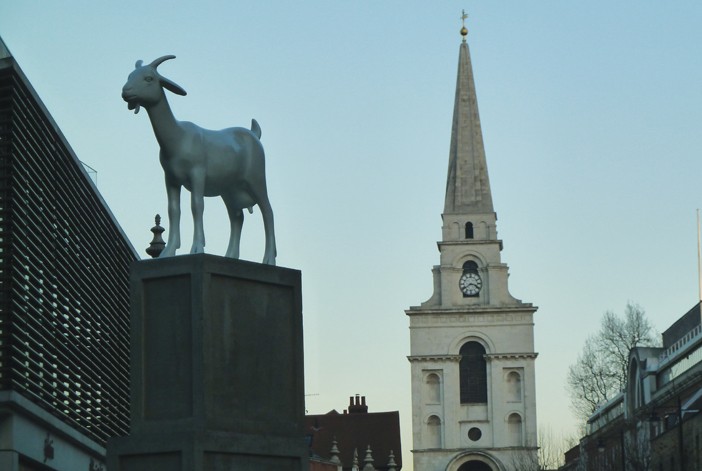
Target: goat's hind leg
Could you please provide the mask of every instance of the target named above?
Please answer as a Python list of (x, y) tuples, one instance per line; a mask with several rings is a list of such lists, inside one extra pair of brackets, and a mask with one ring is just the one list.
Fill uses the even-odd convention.
[(274, 223), (273, 212), (264, 186), (262, 194), (258, 195), (258, 205), (261, 211), (265, 230), (265, 248), (264, 257), (262, 263), (272, 265), (276, 265), (276, 260), (277, 252), (275, 238)]
[(205, 177), (204, 170), (200, 169), (196, 169), (193, 173), (191, 179), (192, 184), (191, 195), (191, 208), (193, 219), (194, 228), (193, 241), (190, 254), (204, 253), (205, 239), (203, 218), (204, 208), (204, 197)]
[(225, 205), (227, 209), (230, 221), (230, 225), (231, 229), (229, 242), (225, 257), (238, 259), (240, 255), (240, 242), (244, 219), (244, 215), (242, 209), (237, 207), (234, 203), (225, 200)]

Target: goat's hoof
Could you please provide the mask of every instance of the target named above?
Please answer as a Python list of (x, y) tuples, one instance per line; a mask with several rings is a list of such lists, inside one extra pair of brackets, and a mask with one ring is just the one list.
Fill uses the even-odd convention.
[(158, 258), (165, 258), (175, 256), (175, 253), (176, 249), (169, 249), (167, 245), (162, 252), (160, 254)]
[(276, 263), (275, 257), (264, 257), (264, 258), (262, 262), (264, 264), (270, 265), (275, 267)]

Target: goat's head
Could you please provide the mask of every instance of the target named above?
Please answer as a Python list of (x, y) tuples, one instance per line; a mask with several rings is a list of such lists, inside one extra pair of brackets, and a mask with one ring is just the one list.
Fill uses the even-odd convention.
[(122, 97), (128, 104), (128, 109), (134, 109), (137, 114), (141, 106), (148, 107), (159, 102), (164, 96), (163, 88), (179, 95), (186, 95), (186, 91), (181, 87), (158, 73), (157, 68), (164, 61), (175, 58), (175, 55), (167, 55), (159, 58), (147, 65), (143, 65), (143, 61), (138, 60), (135, 65), (135, 69), (128, 77), (127, 81), (122, 90)]

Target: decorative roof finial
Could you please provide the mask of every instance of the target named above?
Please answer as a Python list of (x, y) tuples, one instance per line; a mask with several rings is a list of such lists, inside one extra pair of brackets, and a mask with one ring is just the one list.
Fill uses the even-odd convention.
[(336, 437), (337, 436), (333, 436), (332, 445), (332, 447), (329, 453), (330, 453), (330, 461), (333, 463), (337, 464), (341, 464), (341, 462), (339, 456), (340, 452), (338, 448)]
[(468, 33), (468, 29), (465, 26), (465, 21), (467, 17), (468, 19), (468, 14), (465, 13), (465, 10), (462, 10), (462, 16), (461, 14), (462, 23), (462, 27), (460, 31), (460, 33), (463, 37), (463, 41), (465, 44), (466, 40), (466, 37)]
[(372, 453), (370, 445), (368, 445), (367, 448), (365, 457), (364, 462), (365, 464), (362, 470), (363, 471), (376, 471), (376, 469), (373, 465), (374, 460), (372, 457)]
[(151, 228), (151, 232), (155, 235), (154, 236), (149, 246), (145, 252), (153, 258), (157, 258), (161, 253), (166, 245), (162, 237), (162, 233), (166, 230), (160, 226), (161, 219), (160, 215), (156, 214), (155, 219), (155, 226)]
[(397, 465), (394, 459), (394, 454), (392, 450), (390, 450), (387, 466), (388, 471), (396, 471), (396, 467)]

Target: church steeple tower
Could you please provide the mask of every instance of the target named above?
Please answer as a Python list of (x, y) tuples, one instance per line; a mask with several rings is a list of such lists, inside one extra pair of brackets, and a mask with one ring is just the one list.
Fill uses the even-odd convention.
[(414, 471), (498, 471), (519, 464), (536, 462), (536, 419), (533, 318), (536, 307), (511, 296), (508, 289), (508, 266), (501, 261), (502, 241), (497, 238), (496, 219), (491, 193), (473, 73), (464, 24), (461, 32), (463, 40), (459, 48), (459, 59), (441, 240), (438, 244), (441, 263), (433, 267), (434, 291), (429, 300), (406, 311), (410, 319), (410, 360), (412, 371), (413, 445)]
[[(465, 40), (467, 30), (464, 25), (461, 32), (464, 38), (459, 48), (459, 57), (451, 135), (444, 210), (442, 214), (443, 223), (442, 240), (438, 243), (441, 254), (441, 265), (434, 268), (434, 294), (423, 306), (441, 305), (445, 307), (468, 304), (501, 305), (519, 303), (509, 293), (507, 283), (508, 267), (499, 260), (503, 244), (497, 237), (496, 216), (493, 205), (473, 71), (468, 44)], [(455, 267), (457, 259), (462, 259), (461, 267)], [(460, 293), (453, 289), (457, 284), (461, 287)]]

